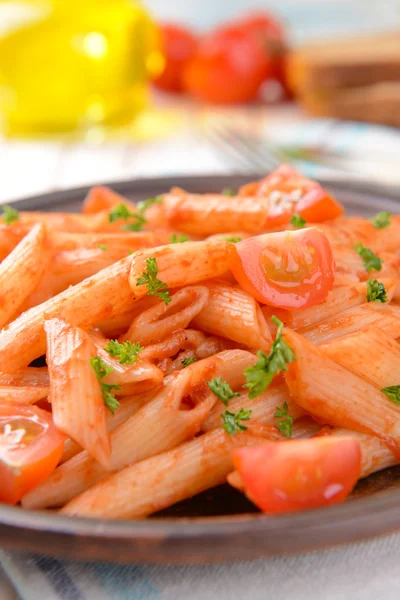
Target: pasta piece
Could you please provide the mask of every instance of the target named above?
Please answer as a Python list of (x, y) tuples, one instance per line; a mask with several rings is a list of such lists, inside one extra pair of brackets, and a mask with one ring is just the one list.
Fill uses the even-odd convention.
[(12, 372), (26, 366), (45, 352), (46, 342), (43, 325), (44, 319), (60, 318), (74, 325), (89, 328), (99, 321), (112, 317), (126, 311), (133, 301), (133, 295), (129, 283), (128, 278), (132, 257), (130, 256), (101, 271), (92, 277), (70, 288), (39, 306), (30, 309), (21, 315), (0, 332), (0, 364), (4, 372)]
[(381, 229), (376, 229), (374, 237), (373, 246), (374, 251), (379, 252), (397, 252), (399, 248), (400, 224), (400, 219), (399, 215), (391, 215), (390, 220), (389, 226)]
[(115, 395), (131, 395), (150, 390), (158, 387), (162, 385), (163, 377), (163, 372), (158, 368), (143, 357), (141, 352), (138, 356), (138, 361), (131, 364), (120, 364), (119, 360), (111, 356), (105, 349), (109, 340), (103, 337), (99, 331), (92, 330), (90, 336), (96, 347), (98, 356), (109, 366), (114, 370), (102, 380), (106, 384), (121, 386), (115, 390)]
[(268, 213), (268, 200), (260, 197), (247, 198), (239, 197), (228, 197), (218, 194), (190, 194), (181, 190), (179, 193), (164, 194), (162, 207), (164, 216), (169, 227), (175, 228), (194, 235), (207, 236), (214, 234), (228, 233), (237, 230), (244, 230), (250, 233), (256, 233), (261, 232)]
[(296, 361), (291, 363), (285, 377), (288, 387), (296, 402), (306, 411), (321, 421), (335, 426), (347, 428), (366, 433), (374, 434), (396, 448), (400, 447), (400, 407), (395, 406), (383, 393), (367, 382), (327, 357), (323, 350), (315, 346), (303, 337), (287, 328), (282, 336), (296, 354)]
[(107, 465), (111, 454), (110, 440), (107, 429), (106, 418), (106, 409), (98, 380), (90, 361), (96, 354), (95, 347), (87, 333), (58, 319), (53, 319), (45, 322), (45, 329), (47, 341), (47, 361), (49, 369), (53, 420), (58, 429), (73, 439), (93, 457), (103, 465)]
[(4, 386), (0, 385), (0, 401), (6, 401), (19, 404), (33, 404), (38, 401), (45, 398), (49, 395), (49, 386), (29, 386), (25, 387), (21, 386)]
[(320, 346), (324, 353), (336, 362), (381, 389), (396, 384), (400, 381), (400, 345), (379, 328), (371, 328), (341, 337)]
[(311, 326), (299, 329), (299, 333), (315, 344), (321, 344), (350, 333), (371, 327), (379, 327), (388, 335), (394, 339), (400, 337), (400, 307), (395, 305), (380, 304), (372, 302), (354, 307), (342, 312), (338, 315)]
[(134, 212), (136, 211), (136, 204), (109, 188), (104, 186), (93, 186), (90, 190), (85, 199), (82, 206), (82, 212), (85, 214), (91, 214), (103, 211), (109, 211), (117, 206), (121, 204), (125, 205), (128, 209)]
[(193, 319), (206, 306), (209, 296), (209, 291), (207, 287), (203, 286), (188, 286), (174, 293), (171, 297), (171, 301), (167, 306), (163, 301), (159, 301), (158, 304), (137, 316), (131, 325), (126, 334), (121, 337), (122, 341), (129, 340), (134, 343), (138, 342), (142, 345), (154, 344), (166, 338), (178, 329), (185, 329)]
[(69, 287), (77, 284), (126, 256), (126, 250), (117, 248), (106, 252), (98, 248), (87, 249), (84, 248), (76, 250), (64, 251), (60, 252), (54, 256), (48, 270), (40, 282), (39, 286), (29, 297), (23, 307), (26, 310), (37, 305), (62, 292)]
[(219, 284), (207, 284), (210, 294), (207, 304), (195, 318), (192, 325), (201, 330), (223, 337), (252, 348), (262, 349), (268, 351), (272, 342), (271, 334), (260, 307), (255, 299), (241, 289)]
[[(288, 411), (293, 420), (300, 419), (304, 414), (304, 410), (294, 402), (289, 393), (288, 387), (284, 384), (270, 386), (265, 392), (255, 399), (249, 399), (248, 394), (244, 393), (238, 397), (232, 398), (229, 402), (229, 411), (235, 412), (241, 409), (250, 409), (252, 412), (249, 423), (257, 422), (263, 425), (270, 425), (277, 426), (278, 420), (274, 417), (277, 407), (281, 408), (286, 401), (288, 407)], [(211, 411), (204, 423), (202, 429), (206, 431), (212, 430), (221, 425), (221, 415), (226, 409), (222, 402), (218, 402)]]
[[(143, 394), (139, 396), (124, 397), (126, 398), (121, 399), (118, 409), (114, 414), (108, 411), (106, 415), (107, 428), (109, 432), (113, 431), (131, 416), (137, 412), (151, 396), (147, 396)], [(60, 465), (68, 460), (77, 454), (82, 451), (82, 447), (71, 439), (69, 438), (65, 440), (63, 454), (60, 461)]]
[(25, 300), (38, 284), (48, 264), (50, 257), (46, 247), (45, 232), (43, 225), (38, 224), (25, 236), (5, 259), (0, 263), (0, 288), (1, 292), (0, 305), (0, 328), (7, 324), (11, 317), (15, 315)]
[(48, 367), (42, 367), (38, 368), (34, 367), (27, 367), (13, 373), (0, 373), (0, 386), (6, 386), (37, 387), (44, 387), (48, 388), (50, 384), (49, 381)]
[(234, 349), (238, 345), (227, 339), (215, 336), (212, 336), (207, 338), (197, 347), (196, 351), (196, 355), (198, 359), (203, 359), (228, 349)]
[(4, 260), (4, 259), (31, 230), (31, 226), (27, 225), (21, 225), (18, 221), (10, 225), (0, 224), (0, 260)]
[(119, 519), (130, 518), (135, 519), (144, 517), (224, 482), (229, 472), (233, 469), (232, 452), (237, 447), (264, 443), (266, 438), (253, 436), (247, 431), (231, 437), (221, 429), (217, 429), (195, 439), (174, 449), (126, 468), (102, 481), (71, 501), (60, 511), (64, 514), (94, 517), (107, 517)]
[(221, 275), (229, 269), (228, 257), (229, 243), (225, 241), (216, 241), (212, 242), (187, 242), (183, 244), (175, 244), (137, 252), (132, 255), (132, 266), (129, 280), (135, 298), (142, 298), (148, 291), (146, 285), (137, 285), (138, 278), (142, 276), (146, 269), (146, 260), (151, 257), (156, 259), (158, 270), (158, 279), (165, 283), (168, 288), (180, 287), (192, 284)]
[(244, 239), (250, 238), (252, 234), (242, 230), (238, 231), (232, 231), (224, 233), (219, 233), (213, 234), (207, 237), (207, 241), (216, 240), (224, 240), (231, 241), (235, 243)]
[[(122, 249), (127, 253), (135, 251), (141, 248), (152, 247), (169, 243), (170, 236), (171, 234), (169, 230), (157, 230), (151, 231), (127, 232), (129, 231), (82, 233), (59, 232), (54, 233), (50, 232), (48, 236), (50, 245), (56, 252), (78, 250), (84, 248), (89, 248), (96, 249), (103, 245), (107, 250)], [(0, 236), (1, 234), (1, 226), (0, 227)]]
[(39, 508), (55, 506), (61, 506), (107, 475), (111, 471), (116, 471), (128, 465), (172, 448), (192, 437), (201, 429), (202, 424), (217, 399), (205, 383), (214, 376), (219, 376), (228, 381), (234, 390), (244, 384), (244, 368), (255, 361), (255, 357), (248, 352), (236, 351), (228, 351), (217, 356), (195, 363), (166, 379), (164, 388), (140, 410), (112, 432), (111, 436), (112, 454), (107, 470), (90, 458), (86, 452), (82, 452), (56, 469), (46, 482), (28, 494), (23, 500), (23, 505), (27, 508)]
[[(365, 303), (367, 296), (367, 284), (364, 282), (346, 287), (335, 287), (328, 296), (325, 302), (308, 308), (293, 311), (279, 310), (272, 310), (268, 307), (262, 307), (262, 311), (268, 320), (272, 315), (272, 311), (286, 326), (296, 330), (316, 325), (327, 319), (333, 318), (337, 315), (348, 309)], [(388, 285), (389, 291), (394, 292), (394, 286), (392, 282)]]
[(86, 215), (71, 213), (41, 212), (37, 211), (29, 212), (19, 212), (18, 226), (26, 226), (30, 227), (38, 223), (45, 224), (49, 231), (61, 231), (74, 233), (95, 231), (101, 228), (108, 220), (108, 213), (104, 212), (97, 215)]
[(341, 428), (331, 430), (330, 435), (347, 436), (355, 437), (360, 442), (361, 456), (361, 463), (360, 478), (363, 478), (375, 472), (392, 466), (398, 463), (398, 461), (395, 456), (384, 442), (378, 438), (374, 436)]

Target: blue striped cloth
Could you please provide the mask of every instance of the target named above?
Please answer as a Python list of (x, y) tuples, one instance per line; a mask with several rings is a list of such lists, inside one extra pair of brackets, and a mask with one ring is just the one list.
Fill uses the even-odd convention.
[(250, 600), (378, 600), (398, 600), (400, 595), (400, 534), (323, 551), (231, 564), (191, 566), (162, 566), (116, 565), (100, 563), (90, 564), (0, 551), (0, 562), (22, 600)]

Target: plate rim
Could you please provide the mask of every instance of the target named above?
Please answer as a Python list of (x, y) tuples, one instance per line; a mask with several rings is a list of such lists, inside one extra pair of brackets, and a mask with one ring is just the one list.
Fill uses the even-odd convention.
[[(363, 539), (376, 535), (385, 535), (400, 527), (400, 513), (397, 490), (386, 489), (373, 495), (326, 508), (270, 517), (258, 513), (212, 517), (188, 517), (119, 521), (70, 517), (42, 511), (31, 511), (0, 504), (0, 546), (64, 557), (94, 560), (106, 560), (118, 562), (174, 563), (187, 564), (194, 562), (235, 560), (300, 551), (306, 551), (330, 545)], [(221, 174), (134, 179), (96, 184), (109, 186), (122, 193), (132, 191), (139, 193), (156, 188), (167, 189), (173, 185), (190, 188), (204, 182), (212, 188), (219, 189), (230, 183), (240, 184), (262, 176), (253, 174)], [(17, 207), (57, 206), (60, 202), (82, 198), (93, 185), (89, 184), (17, 199), (9, 203)], [(380, 196), (399, 208), (400, 191), (377, 185), (342, 180), (341, 182), (324, 180), (324, 185), (364, 196), (374, 196), (375, 203)], [(98, 548), (88, 550), (80, 547), (79, 540), (99, 544)], [(340, 529), (340, 533), (331, 525), (337, 521), (354, 525)], [(278, 544), (262, 538), (280, 536)], [(44, 536), (48, 545), (42, 547), (38, 534)], [(247, 536), (251, 536), (252, 544), (244, 544)], [(224, 557), (221, 550), (230, 546)], [(159, 549), (169, 554), (163, 558)], [(106, 542), (111, 545), (105, 548), (100, 542)], [(300, 537), (300, 543), (293, 542)], [(292, 534), (287, 538), (288, 530)], [(196, 553), (196, 544), (200, 549)]]

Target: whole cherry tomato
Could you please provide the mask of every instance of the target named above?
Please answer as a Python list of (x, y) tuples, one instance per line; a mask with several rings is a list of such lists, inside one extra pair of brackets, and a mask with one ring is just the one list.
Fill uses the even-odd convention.
[(202, 39), (195, 55), (185, 68), (183, 78), (185, 89), (198, 98), (205, 101), (222, 104), (246, 102), (256, 98), (259, 88), (264, 79), (273, 75), (273, 63), (270, 59), (268, 51), (255, 36), (238, 26), (228, 26), (219, 29)]
[(184, 67), (195, 54), (198, 43), (197, 36), (188, 29), (184, 27), (172, 24), (165, 24), (160, 26), (163, 52), (164, 53), (165, 65), (164, 71), (153, 81), (154, 85), (162, 89), (173, 92), (177, 92), (182, 91), (183, 87), (182, 82), (182, 75)]

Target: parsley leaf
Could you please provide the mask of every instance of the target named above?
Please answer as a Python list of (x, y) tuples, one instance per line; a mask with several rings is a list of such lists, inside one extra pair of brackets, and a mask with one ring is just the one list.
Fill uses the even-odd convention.
[(113, 390), (117, 390), (120, 389), (120, 386), (116, 384), (104, 384), (101, 380), (114, 371), (113, 367), (107, 365), (101, 358), (96, 356), (90, 359), (90, 363), (95, 372), (100, 384), (101, 390), (102, 395), (104, 403), (109, 410), (114, 414), (119, 407), (119, 403), (114, 394), (113, 395)]
[(213, 377), (211, 381), (206, 382), (208, 386), (215, 395), (222, 401), (225, 406), (227, 406), (230, 399), (237, 396), (240, 396), (240, 393), (236, 392), (233, 392), (229, 384), (220, 377)]
[(224, 188), (221, 193), (222, 193), (223, 196), (234, 196), (238, 195), (236, 193), (233, 189), (229, 188)]
[(238, 236), (239, 237), (229, 237), (225, 238), (226, 240), (227, 241), (233, 243), (237, 243), (243, 240), (242, 239), (242, 238)]
[(136, 220), (121, 227), (121, 230), (134, 231), (142, 231), (143, 225), (147, 222), (143, 215), (139, 212), (135, 213), (131, 212), (127, 206), (123, 204), (119, 204), (109, 214), (109, 221), (112, 223), (120, 219), (125, 220), (132, 219)]
[(367, 282), (367, 301), (369, 302), (373, 301), (382, 303), (388, 301), (388, 299), (385, 287), (383, 283), (378, 281), (375, 279), (369, 279)]
[(389, 386), (382, 389), (381, 390), (389, 399), (397, 405), (399, 406), (400, 404), (400, 385), (395, 385), (393, 386)]
[(284, 436), (288, 437), (292, 437), (293, 417), (289, 414), (288, 409), (288, 405), (286, 401), (283, 404), (282, 408), (276, 406), (276, 410), (274, 414), (274, 418), (278, 419), (278, 423), (277, 426), (279, 430)]
[(107, 246), (102, 244), (100, 244), (99, 243), (98, 248), (104, 251), (107, 251)]
[(375, 228), (380, 229), (385, 228), (391, 224), (390, 218), (392, 214), (386, 211), (383, 211), (378, 213), (371, 219), (372, 224)]
[(181, 233), (177, 234), (175, 233), (171, 235), (170, 240), (169, 239), (170, 244), (181, 243), (183, 243), (189, 241), (189, 238), (185, 235)]
[(262, 394), (270, 384), (274, 376), (281, 372), (282, 370), (287, 371), (287, 365), (296, 360), (295, 354), (292, 349), (283, 339), (281, 335), (283, 327), (283, 324), (277, 317), (273, 316), (272, 319), (278, 326), (275, 340), (272, 345), (270, 352), (268, 356), (261, 350), (257, 353), (260, 360), (253, 366), (246, 368), (244, 372), (246, 377), (247, 382), (244, 387), (249, 389), (249, 398), (255, 398)]
[(306, 220), (299, 215), (298, 213), (294, 213), (290, 221), (290, 222), (294, 227), (299, 228), (304, 228), (306, 225)]
[(223, 422), (222, 427), (227, 433), (231, 435), (235, 435), (241, 431), (247, 430), (246, 426), (242, 424), (242, 421), (247, 421), (250, 419), (252, 412), (251, 410), (241, 408), (241, 409), (233, 413), (228, 410), (225, 411), (221, 416)]
[(167, 306), (171, 302), (170, 293), (167, 284), (157, 278), (158, 268), (156, 258), (152, 257), (146, 260), (146, 268), (141, 277), (138, 278), (136, 286), (147, 285), (147, 295), (152, 296), (156, 296), (162, 299)]
[(14, 222), (19, 220), (20, 216), (19, 211), (14, 208), (14, 207), (7, 205), (3, 205), (3, 210), (2, 217), (5, 224), (8, 225), (12, 224)]
[(197, 360), (197, 359), (193, 357), (187, 357), (182, 360), (182, 364), (185, 368), (186, 367), (198, 361)]
[(156, 197), (146, 199), (146, 200), (138, 202), (137, 206), (137, 210), (142, 213), (144, 213), (151, 205), (160, 203), (164, 202), (162, 196), (154, 196)]
[(118, 358), (120, 364), (125, 364), (130, 365), (138, 360), (138, 355), (143, 349), (138, 341), (134, 344), (129, 340), (122, 343), (118, 342), (118, 340), (111, 340), (106, 344), (105, 350), (110, 356)]
[(382, 260), (368, 248), (359, 243), (354, 246), (354, 249), (359, 255), (363, 260), (364, 268), (369, 272), (380, 271), (382, 267)]

